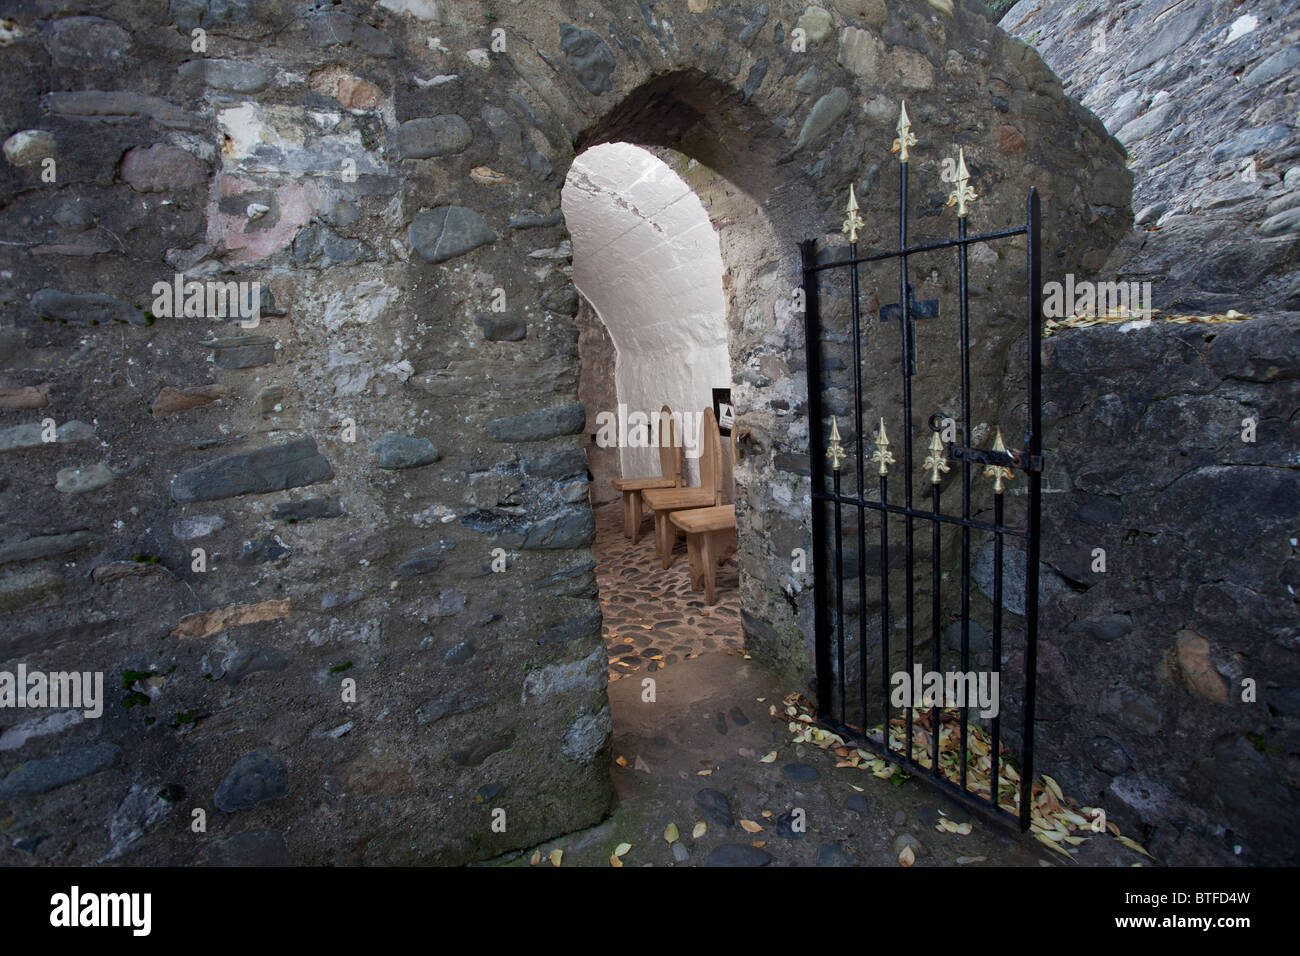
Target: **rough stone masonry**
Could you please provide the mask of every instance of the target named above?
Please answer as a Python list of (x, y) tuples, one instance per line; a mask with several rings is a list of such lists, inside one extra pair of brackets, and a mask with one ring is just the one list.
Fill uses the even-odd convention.
[[(1025, 43), (1007, 36), (966, 0), (794, 2), (490, 0), (18, 2), (1, 19), (0, 162), (0, 603), (6, 614), (0, 664), (104, 672), (119, 693), (101, 719), (22, 725), (0, 713), (0, 859), (7, 863), (455, 863), (492, 856), (597, 822), (610, 808), (608, 714), (578, 387), (576, 299), (567, 262), (529, 256), (566, 238), (558, 195), (571, 159), (586, 146), (618, 139), (698, 159), (693, 184), (721, 233), (736, 405), (755, 438), (736, 467), (746, 642), (753, 656), (805, 688), (811, 671), (810, 578), (791, 571), (791, 550), (808, 546), (806, 431), (797, 241), (817, 237), (834, 247), (850, 182), (863, 206), (864, 246), (891, 242), (896, 161), (887, 151), (904, 98), (919, 139), (913, 158), (916, 239), (951, 234), (941, 162), (962, 147), (981, 201), (972, 224), (986, 230), (1021, 223), (1028, 188), (1043, 194), (1047, 264), (1053, 272), (1094, 270), (1129, 229), (1131, 180), (1121, 148)], [(155, 284), (260, 283), (257, 322), (153, 311)], [(972, 293), (986, 315), (1021, 315), (1025, 274), (1014, 256), (972, 261)], [(974, 358), (979, 369), (999, 370), (1009, 344), (992, 335)], [(951, 295), (957, 280), (953, 264), (936, 264), (926, 292)], [(501, 289), (509, 322), (481, 321)], [(493, 808), (508, 812), (506, 833), (489, 828)], [(932, 356), (933, 371), (955, 367), (956, 356)]]

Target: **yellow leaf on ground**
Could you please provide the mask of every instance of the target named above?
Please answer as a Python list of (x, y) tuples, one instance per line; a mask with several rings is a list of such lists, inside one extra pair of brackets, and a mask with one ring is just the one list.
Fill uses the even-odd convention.
[(665, 840), (670, 844), (674, 843), (679, 837), (679, 832), (675, 823), (670, 823), (665, 830), (663, 835)]
[(1129, 848), (1141, 853), (1150, 858), (1154, 859), (1148, 851), (1130, 838), (1123, 836), (1116, 836), (1117, 841)]
[(617, 855), (612, 854), (609, 858), (609, 862), (612, 867), (620, 868), (624, 866), (622, 862)]
[(696, 775), (705, 776), (711, 775), (713, 771), (712, 769), (697, 771)]
[(540, 851), (534, 851), (530, 859), (530, 865), (536, 866), (540, 862), (541, 858)]
[(621, 857), (627, 854), (633, 846), (628, 843), (625, 842), (618, 844), (614, 851), (615, 856)]
[(621, 767), (625, 767), (629, 764), (625, 757), (620, 756), (616, 758), (615, 763)]
[(693, 839), (698, 839), (707, 832), (707, 825), (705, 821), (701, 821), (696, 823), (691, 834)]
[(915, 855), (910, 845), (904, 847), (898, 858), (900, 864), (905, 867), (911, 867), (915, 861)]
[(764, 827), (751, 820), (743, 819), (739, 821), (741, 827), (749, 833), (758, 833), (762, 831)]
[(1035, 833), (1035, 838), (1039, 840), (1040, 842), (1054, 851), (1064, 856), (1072, 862), (1075, 862), (1074, 859), (1064, 848), (1053, 842), (1041, 833)]
[(553, 866), (560, 867), (563, 855), (563, 850), (556, 849), (551, 852), (548, 858)]
[(777, 757), (777, 751), (774, 750), (758, 760), (763, 763), (773, 763)]
[(762, 849), (766, 845), (766, 841), (754, 841), (751, 845), (756, 848)]

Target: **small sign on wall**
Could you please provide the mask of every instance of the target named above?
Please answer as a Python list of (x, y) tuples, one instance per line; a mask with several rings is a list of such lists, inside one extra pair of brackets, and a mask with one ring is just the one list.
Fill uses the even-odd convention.
[(720, 436), (729, 437), (735, 420), (735, 411), (731, 401), (731, 388), (716, 388), (712, 388), (713, 403), (713, 410), (719, 426)]

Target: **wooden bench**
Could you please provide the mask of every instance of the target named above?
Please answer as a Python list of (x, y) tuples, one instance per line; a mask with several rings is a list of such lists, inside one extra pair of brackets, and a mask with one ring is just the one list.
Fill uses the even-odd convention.
[(728, 544), (734, 542), (736, 531), (735, 505), (725, 505), (674, 512), (671, 517), (672, 524), (685, 533), (691, 574), (691, 587), (696, 590), (704, 589), (707, 605), (716, 604), (716, 567), (725, 562)]
[(643, 492), (648, 490), (677, 488), (681, 486), (681, 443), (676, 424), (669, 407), (665, 405), (660, 412), (659, 440), (660, 477), (653, 477), (612, 479), (613, 486), (623, 494), (624, 534), (635, 544), (639, 539), (639, 531), (642, 520), (642, 506)]

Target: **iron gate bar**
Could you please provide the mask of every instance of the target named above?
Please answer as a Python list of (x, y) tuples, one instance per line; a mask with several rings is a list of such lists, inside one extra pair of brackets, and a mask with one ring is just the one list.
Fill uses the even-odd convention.
[[(963, 152), (959, 151), (957, 186), (947, 205), (958, 204), (957, 239), (907, 246), (908, 147), (917, 144), (903, 107), (893, 151), (899, 153), (899, 247), (897, 251), (858, 256), (856, 231), (863, 225), (852, 188), (844, 232), (849, 234), (849, 258), (818, 264), (815, 239), (800, 244), (806, 304), (805, 350), (807, 363), (813, 547), (818, 720), (847, 739), (857, 740), (864, 748), (927, 778), (931, 784), (984, 816), (1006, 823), (1017, 822), (1017, 815), (1000, 807), (1001, 736), (1000, 707), (991, 722), (990, 775), (987, 798), (969, 788), (970, 727), (968, 694), (959, 708), (945, 708), (937, 698), (929, 706), (931, 759), (927, 768), (915, 758), (914, 701), (907, 702), (902, 720), (907, 746), (896, 751), (891, 744), (889, 554), (888, 515), (897, 514), (905, 521), (905, 657), (909, 675), (913, 672), (915, 651), (914, 520), (931, 521), (931, 666), (938, 673), (942, 664), (940, 525), (961, 527), (961, 669), (970, 674), (970, 531), (992, 532), (994, 540), (992, 668), (1001, 670), (1005, 536), (1026, 539), (1024, 708), (1021, 740), (1018, 820), (1021, 830), (1029, 828), (1032, 807), (1034, 712), (1036, 686), (1038, 582), (1041, 488), (1041, 211), (1036, 188), (1029, 191), (1025, 226), (972, 236), (967, 233), (966, 203), (978, 198), (970, 185)], [(993, 450), (970, 447), (970, 328), (967, 251), (971, 243), (1027, 236), (1027, 346), (1029, 423), (1023, 450), (1006, 451), (999, 431)], [(933, 468), (930, 509), (919, 511), (913, 501), (911, 378), (916, 371), (914, 317), (908, 283), (908, 255), (948, 248), (957, 249), (959, 267), (962, 443), (942, 443), (936, 426), (925, 468)], [(879, 501), (866, 500), (864, 465), (866, 446), (862, 423), (861, 324), (858, 265), (898, 258), (900, 320), (905, 501), (903, 508), (888, 502), (888, 464), (894, 462), (882, 417), (871, 460), (879, 462)], [(831, 491), (826, 490), (826, 467), (819, 453), (824, 431), (818, 274), (836, 267), (849, 267), (854, 361), (855, 494), (842, 493), (840, 470), (845, 455), (834, 417), (827, 452), (833, 474)], [(868, 508), (880, 514), (881, 739), (870, 735), (865, 610), (865, 519)], [(842, 527), (844, 509), (855, 509), (858, 523), (858, 598), (859, 692), (863, 727), (848, 724), (843, 586)], [(971, 519), (971, 463), (986, 465), (983, 476), (995, 478), (993, 524)], [(959, 781), (945, 779), (940, 765), (944, 712), (960, 715)], [(1013, 468), (1027, 473), (1026, 517), (1024, 529), (1005, 524), (1004, 480), (1014, 477)], [(939, 481), (949, 459), (962, 465), (962, 517), (943, 514)], [(835, 658), (831, 657), (826, 564), (828, 510), (834, 516)], [(834, 686), (839, 691), (838, 715), (833, 711)]]
[(963, 246), (1027, 234), (1029, 230), (1025, 226), (1012, 229), (982, 234), (973, 237), (945, 240), (891, 252), (874, 254), (866, 256), (833, 261), (814, 265), (805, 271), (814, 273), (852, 265), (859, 265), (898, 257), (901, 254), (913, 255), (934, 250)]
[[(968, 245), (958, 245), (960, 310), (959, 325), (961, 363), (961, 392), (962, 448), (970, 447), (970, 416), (971, 412), (970, 389), (968, 281)], [(962, 673), (969, 673), (970, 562), (970, 527), (963, 523), (961, 533), (960, 658)], [(963, 791), (967, 788), (968, 709), (963, 705), (961, 716), (961, 747), (960, 784)], [(963, 454), (961, 473), (962, 487), (961, 504), (963, 521), (969, 521), (971, 516), (970, 489), (970, 462)], [(965, 214), (959, 214), (957, 221), (959, 240), (967, 237), (967, 222)], [(997, 804), (997, 778), (992, 777), (993, 804)], [(995, 660), (992, 666), (1000, 668), (1000, 660)], [(995, 516), (994, 528), (1001, 523)], [(1000, 540), (1000, 535), (994, 530), (995, 539)], [(958, 185), (958, 196), (963, 188)]]
[[(900, 331), (903, 392), (904, 488), (907, 513), (904, 517), (905, 541), (905, 563), (908, 570), (905, 580), (905, 669), (912, 674), (914, 651), (913, 647), (914, 577), (911, 572), (914, 554), (912, 509), (913, 505), (911, 419), (911, 377), (915, 370), (914, 326), (907, 291), (908, 282), (907, 257), (905, 253), (899, 256), (899, 280), (901, 312)], [(909, 166), (905, 149), (900, 156), (899, 225), (899, 249), (907, 249), (907, 190)], [(912, 707), (907, 705), (905, 718), (907, 757), (912, 760), (913, 744)], [(910, 126), (903, 115), (899, 126), (900, 140), (910, 136)], [(882, 581), (888, 574), (887, 564), (881, 567)], [(885, 723), (885, 740), (888, 747), (888, 722)], [(882, 672), (886, 670), (887, 657), (882, 660)]]
[[(995, 525), (973, 520), (966, 520), (950, 515), (943, 514), (938, 516), (937, 520), (943, 523), (1024, 538), (1028, 538), (1028, 531), (1012, 527), (999, 527)], [(837, 500), (842, 504), (856, 507), (860, 503), (858, 498), (846, 495), (837, 495), (832, 492), (815, 493), (814, 497), (818, 500), (832, 502)], [(866, 501), (863, 506), (873, 510), (902, 515), (907, 514), (907, 509), (901, 506), (891, 505), (882, 508), (872, 501)], [(931, 512), (917, 512), (912, 513), (931, 521), (934, 517)]]
[[(1039, 582), (1041, 471), (1029, 471), (1028, 476), (1027, 521), (1029, 534), (1026, 561), (1025, 606), (1026, 622), (1026, 685), (1023, 724), (1028, 743), (1021, 750), (1022, 797), (1020, 808), (1020, 828), (1025, 831), (1030, 826), (1031, 807), (1023, 792), (1026, 786), (1032, 786), (1034, 758), (1032, 745), (1035, 708)], [(1042, 282), (1040, 249), (1041, 227), (1040, 201), (1036, 188), (1031, 188), (1027, 204), (1028, 231), (1027, 258), (1028, 341), (1027, 345), (1029, 434), (1025, 438), (1030, 458), (1041, 457), (1042, 426), (1041, 421), (1041, 372)]]
[[(861, 437), (863, 433), (861, 386), (861, 355), (858, 268), (855, 264), (850, 269), (852, 327), (854, 362), (854, 399), (856, 486), (858, 496), (862, 498), (864, 483), (864, 447)], [(866, 588), (865, 577), (861, 572), (862, 557), (865, 553), (865, 525), (863, 512), (860, 508), (857, 515), (859, 580), (858, 621), (860, 666), (866, 662)], [(850, 188), (849, 227), (850, 255), (856, 256), (856, 234), (861, 221), (857, 214), (857, 204), (852, 185)], [(859, 681), (860, 701), (865, 720), (867, 705), (865, 681)], [(841, 705), (843, 713), (847, 706), (843, 688), (844, 674), (841, 668)]]
[[(814, 497), (825, 488), (825, 464), (823, 456), (817, 453), (823, 445), (822, 432), (824, 421), (822, 407), (820, 329), (819, 299), (816, 293), (816, 239), (808, 239), (799, 244), (805, 293), (805, 361), (809, 387), (808, 391), (810, 462), (811, 487)], [(814, 560), (813, 589), (814, 593), (815, 669), (816, 688), (819, 705), (830, 683), (831, 668), (827, 643), (821, 637), (826, 634), (827, 601), (825, 574), (816, 573), (826, 538), (826, 508), (819, 509), (814, 504), (810, 510)], [(860, 444), (861, 435), (855, 438)]]

